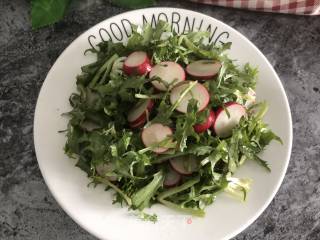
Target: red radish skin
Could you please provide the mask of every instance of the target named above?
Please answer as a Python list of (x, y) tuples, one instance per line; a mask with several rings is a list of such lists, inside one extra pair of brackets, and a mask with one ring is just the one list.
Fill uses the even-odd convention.
[[(166, 61), (168, 62), (162, 62), (152, 67), (152, 69), (149, 74), (150, 78), (154, 77), (158, 77), (160, 78), (167, 83), (170, 84), (175, 80), (175, 84), (179, 82), (181, 82), (185, 80), (185, 73), (184, 69), (177, 63), (173, 62)], [(158, 90), (161, 91), (165, 91), (167, 90), (166, 86), (162, 83), (158, 81), (152, 81), (153, 86)]]
[(215, 115), (214, 111), (210, 109), (209, 115), (204, 123), (194, 125), (194, 128), (195, 132), (199, 133), (203, 133), (204, 132), (212, 126), (215, 120)]
[(200, 60), (190, 63), (186, 68), (186, 70), (189, 75), (195, 78), (204, 80), (211, 79), (219, 73), (221, 67), (221, 63), (213, 60)]
[(229, 102), (224, 105), (225, 107), (228, 111), (230, 115), (230, 119), (228, 116), (226, 110), (225, 110), (221, 107), (217, 110), (216, 114), (216, 118), (214, 124), (213, 123), (213, 128), (217, 136), (224, 138), (229, 137), (232, 133), (233, 128), (238, 124), (241, 118), (242, 117), (246, 115), (246, 110), (244, 106), (235, 102)]
[(141, 51), (137, 51), (132, 53), (125, 59), (123, 66), (123, 71), (128, 75), (143, 75), (151, 71), (152, 66), (151, 65), (150, 59), (148, 57), (146, 52)]
[(134, 129), (143, 127), (147, 120), (145, 116), (144, 115), (144, 119), (143, 117), (139, 122), (131, 123), (129, 123), (130, 128)]
[[(169, 160), (170, 164), (173, 169), (174, 170), (178, 173), (182, 175), (188, 176), (190, 175), (198, 169), (199, 165), (199, 164), (195, 158), (190, 156), (183, 156), (172, 159)], [(190, 169), (186, 169), (188, 168), (185, 166), (190, 166)]]
[[(210, 96), (208, 91), (202, 84), (198, 83), (183, 97), (183, 98), (179, 105), (177, 106), (176, 110), (183, 113), (186, 113), (188, 104), (190, 99), (195, 98), (198, 102), (198, 112), (203, 111), (207, 106), (210, 100)], [(177, 85), (171, 90), (170, 97), (170, 101), (173, 106), (187, 87), (188, 88), (190, 81), (185, 81)]]
[(182, 177), (179, 173), (178, 173), (175, 171), (170, 167), (169, 170), (166, 175), (164, 181), (164, 186), (170, 188), (168, 187), (173, 187), (179, 185), (180, 181), (181, 183)]
[[(142, 139), (142, 141), (146, 147), (150, 147), (153, 145), (158, 143), (162, 141), (173, 134), (171, 128), (167, 126), (163, 125), (159, 123), (154, 123), (156, 124), (151, 124), (151, 125), (143, 129), (141, 137)], [(164, 147), (159, 147), (152, 149), (152, 151), (159, 154), (164, 152), (168, 150), (168, 148)]]
[(142, 119), (146, 119), (147, 113), (148, 112), (149, 114), (152, 110), (154, 105), (154, 101), (150, 99), (148, 99), (143, 102), (141, 102), (137, 104), (129, 111), (127, 119), (129, 123), (134, 125), (135, 124), (139, 122), (141, 122)]

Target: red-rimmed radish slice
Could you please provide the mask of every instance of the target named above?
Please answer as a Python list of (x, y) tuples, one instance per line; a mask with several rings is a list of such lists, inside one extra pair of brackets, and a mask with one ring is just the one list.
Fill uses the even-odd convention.
[(209, 115), (205, 121), (206, 122), (202, 122), (204, 123), (194, 125), (194, 128), (195, 132), (200, 133), (204, 132), (212, 126), (215, 120), (215, 115), (214, 111), (210, 109)]
[(134, 129), (135, 128), (139, 128), (143, 127), (145, 123), (147, 120), (145, 114), (142, 119), (141, 118), (138, 122), (130, 123), (129, 124), (130, 128)]
[[(198, 83), (182, 98), (182, 99), (180, 103), (178, 105), (176, 109), (176, 110), (186, 114), (189, 101), (193, 98), (198, 101), (198, 111), (201, 111), (206, 108), (209, 102), (210, 98), (208, 91), (202, 84)], [(190, 81), (186, 81), (177, 85), (171, 90), (170, 97), (170, 103), (174, 105), (179, 99), (181, 95), (189, 86)]]
[(172, 187), (177, 186), (180, 182), (182, 178), (182, 176), (178, 173), (176, 171), (172, 170), (171, 166), (166, 174), (164, 181), (164, 186), (167, 187)]
[(149, 113), (152, 109), (154, 105), (154, 104), (153, 100), (149, 99), (142, 101), (137, 103), (129, 112), (127, 118), (127, 119), (130, 124), (134, 124), (140, 122), (141, 120), (146, 118), (147, 114), (147, 112)]
[(221, 67), (221, 63), (213, 60), (200, 60), (193, 62), (188, 65), (187, 64), (186, 70), (189, 75), (196, 78), (201, 79), (208, 79), (212, 78), (219, 73)]
[(198, 170), (199, 166), (199, 162), (196, 160), (194, 156), (193, 156), (187, 155), (189, 156), (183, 156), (175, 158), (174, 158), (169, 161), (172, 168), (178, 173), (184, 175), (190, 175), (194, 172)]
[[(186, 80), (185, 79), (185, 72), (183, 68), (177, 63), (167, 61), (169, 62), (162, 62), (152, 67), (152, 69), (149, 74), (150, 78), (154, 77), (158, 77), (168, 84), (171, 84), (174, 80), (176, 85), (176, 83)], [(166, 86), (162, 83), (158, 81), (152, 81), (153, 86), (157, 89), (161, 91), (165, 91), (167, 90)]]
[(113, 164), (111, 163), (101, 163), (97, 165), (96, 168), (97, 173), (102, 177), (106, 177), (108, 180), (112, 181), (116, 181), (117, 179), (117, 177), (115, 176), (106, 176), (107, 173), (111, 173), (115, 168)]
[[(142, 137), (142, 141), (146, 147), (150, 147), (156, 145), (156, 144), (161, 142), (167, 138), (168, 137), (172, 135), (172, 131), (170, 127), (163, 125), (159, 123), (155, 123), (143, 129), (141, 139)], [(168, 148), (164, 147), (157, 147), (153, 149), (152, 150), (152, 151), (158, 153), (162, 153), (168, 150)]]
[[(232, 134), (232, 130), (239, 122), (241, 118), (241, 117), (246, 115), (246, 111), (245, 107), (237, 103), (233, 102), (230, 102), (225, 104), (225, 109), (221, 107), (217, 110), (216, 115), (216, 119), (213, 125), (214, 130), (217, 136), (224, 138), (229, 136)], [(227, 110), (230, 116), (230, 118), (228, 115), (226, 111)]]
[(150, 61), (148, 57), (146, 52), (140, 51), (135, 51), (128, 56), (124, 62), (123, 67), (123, 71), (128, 75), (142, 75), (150, 71), (152, 67), (151, 66)]

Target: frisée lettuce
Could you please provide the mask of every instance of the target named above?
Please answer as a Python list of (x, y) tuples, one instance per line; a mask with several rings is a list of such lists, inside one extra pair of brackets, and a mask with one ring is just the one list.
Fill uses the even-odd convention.
[[(272, 140), (282, 141), (267, 125), (262, 119), (268, 108), (266, 102), (255, 102), (255, 92), (258, 70), (247, 63), (241, 67), (228, 57), (226, 50), (231, 47), (231, 42), (218, 47), (208, 42), (209, 32), (192, 32), (181, 34), (172, 31), (168, 23), (161, 21), (153, 28), (148, 24), (141, 28), (133, 25), (133, 32), (126, 43), (101, 42), (96, 49), (88, 49), (85, 54), (96, 54), (96, 61), (81, 68), (82, 73), (76, 77), (77, 92), (70, 96), (71, 111), (65, 114), (69, 120), (66, 133), (65, 153), (70, 157), (77, 159), (77, 166), (87, 173), (93, 184), (104, 184), (107, 190), (113, 190), (115, 196), (113, 201), (137, 211), (137, 215), (145, 220), (157, 221), (156, 215), (148, 215), (144, 210), (157, 203), (184, 213), (201, 217), (205, 215), (205, 207), (213, 203), (216, 197), (223, 191), (245, 201), (252, 180), (235, 178), (234, 174), (240, 166), (249, 161), (254, 161), (268, 172), (272, 168), (259, 155)], [(191, 69), (190, 64), (196, 62), (201, 68)], [(165, 71), (155, 69), (155, 66), (166, 68)], [(211, 64), (219, 68), (215, 73)], [(154, 71), (154, 77), (150, 77), (150, 72)], [(161, 83), (161, 90), (157, 89)]]

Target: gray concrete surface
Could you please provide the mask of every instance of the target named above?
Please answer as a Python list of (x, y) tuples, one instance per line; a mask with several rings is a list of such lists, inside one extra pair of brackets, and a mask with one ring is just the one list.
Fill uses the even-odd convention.
[[(106, 0), (83, 0), (73, 5), (66, 18), (61, 22), (53, 26), (34, 31), (30, 27), (29, 14), (30, 8), (29, 1), (21, 0), (0, 0), (0, 240), (6, 240), (63, 239), (70, 240), (95, 239), (73, 222), (61, 209), (52, 197), (45, 184), (39, 170), (34, 151), (32, 134), (34, 109), (38, 93), (45, 76), (55, 60), (67, 45), (82, 32), (104, 19), (127, 10), (113, 6)], [(278, 73), (289, 97), (294, 125), (294, 139), (292, 156), (288, 171), (279, 192), (265, 212), (249, 227), (233, 239), (282, 239), (313, 240), (320, 239), (320, 58), (320, 17), (308, 17), (258, 13), (213, 7), (180, 1), (158, 1), (158, 6), (173, 6), (196, 10), (214, 17), (223, 21), (241, 32), (260, 48), (270, 61)]]

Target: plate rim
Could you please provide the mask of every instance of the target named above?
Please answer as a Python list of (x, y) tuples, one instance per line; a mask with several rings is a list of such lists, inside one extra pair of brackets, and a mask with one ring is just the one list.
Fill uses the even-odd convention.
[[(58, 198), (43, 170), (44, 167), (39, 162), (37, 146), (39, 146), (36, 139), (37, 133), (37, 123), (39, 116), (39, 104), (40, 100), (39, 97), (45, 86), (48, 75), (50, 75), (53, 70), (55, 65), (65, 54), (72, 45), (80, 38), (87, 34), (87, 32), (96, 27), (107, 20), (112, 21), (113, 18), (118, 18), (124, 15), (147, 11), (150, 10), (160, 10), (164, 11), (169, 10), (183, 11), (184, 12), (195, 13), (206, 18), (210, 18), (227, 28), (230, 28), (238, 34), (238, 37), (247, 42), (264, 61), (270, 69), (274, 75), (282, 93), (283, 93), (285, 98), (284, 104), (287, 110), (289, 130), (288, 137), (288, 147), (284, 166), (280, 172), (280, 176), (272, 192), (257, 212), (246, 222), (226, 235), (223, 239), (229, 239), (236, 236), (252, 224), (266, 209), (277, 194), (286, 174), (291, 157), (293, 137), (293, 131), (291, 110), (287, 94), (279, 77), (272, 65), (263, 53), (259, 50), (257, 46), (235, 28), (209, 15), (199, 12), (187, 9), (174, 7), (147, 7), (149, 8), (144, 8), (123, 12), (110, 17), (103, 20), (90, 27), (84, 31), (73, 40), (69, 44), (61, 53), (51, 66), (42, 84), (38, 94), (34, 113), (33, 126), (33, 140), (36, 158), (40, 171), (45, 183), (54, 199), (67, 215), (82, 228), (93, 236), (100, 238), (97, 234), (84, 224), (79, 221), (76, 215), (72, 214), (64, 204), (62, 200)], [(112, 240), (108, 237), (103, 236), (103, 239)]]

